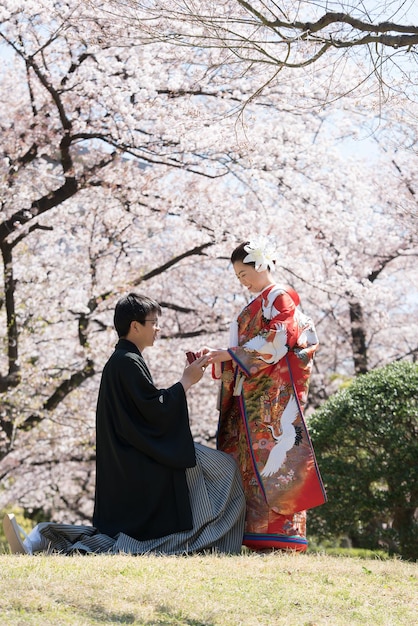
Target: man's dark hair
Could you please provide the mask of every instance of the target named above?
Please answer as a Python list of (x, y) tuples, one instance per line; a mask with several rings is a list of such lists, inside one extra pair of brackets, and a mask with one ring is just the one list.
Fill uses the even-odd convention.
[(161, 315), (161, 307), (156, 301), (143, 295), (132, 292), (123, 297), (117, 302), (114, 313), (114, 324), (118, 337), (124, 337), (129, 333), (131, 321), (137, 321), (144, 325), (148, 315), (154, 313)]

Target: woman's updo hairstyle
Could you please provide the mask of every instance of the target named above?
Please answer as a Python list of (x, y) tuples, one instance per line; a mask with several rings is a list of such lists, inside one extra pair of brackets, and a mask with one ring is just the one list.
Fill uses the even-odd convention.
[[(230, 259), (232, 264), (236, 262), (244, 262), (244, 260), (248, 255), (248, 251), (244, 248), (249, 245), (249, 241), (242, 243), (234, 249), (231, 255)], [(255, 268), (255, 262), (247, 262), (247, 264)]]

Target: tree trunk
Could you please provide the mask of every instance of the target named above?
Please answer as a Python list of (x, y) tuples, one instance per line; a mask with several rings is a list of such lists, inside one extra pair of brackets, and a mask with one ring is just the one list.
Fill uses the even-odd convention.
[(361, 304), (357, 301), (350, 301), (349, 304), (350, 319), (351, 325), (352, 349), (353, 353), (354, 369), (356, 375), (367, 373), (368, 369), (366, 334), (364, 322), (363, 311)]

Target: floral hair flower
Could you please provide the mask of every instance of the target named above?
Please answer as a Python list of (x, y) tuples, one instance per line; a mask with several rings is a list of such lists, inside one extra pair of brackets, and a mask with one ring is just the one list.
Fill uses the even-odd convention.
[(249, 253), (243, 260), (244, 263), (254, 263), (256, 271), (261, 272), (261, 271), (273, 268), (274, 264), (278, 257), (278, 253), (275, 242), (271, 238), (264, 236), (258, 236), (251, 239), (248, 244), (244, 246), (244, 250)]

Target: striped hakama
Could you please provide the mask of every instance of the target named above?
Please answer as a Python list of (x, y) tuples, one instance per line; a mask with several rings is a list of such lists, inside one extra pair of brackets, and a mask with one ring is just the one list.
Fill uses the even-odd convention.
[(92, 526), (63, 524), (46, 522), (38, 524), (30, 534), (25, 544), (32, 553), (41, 552), (72, 554), (76, 552), (89, 553), (128, 554), (137, 555), (151, 553), (167, 555), (180, 555), (206, 551), (235, 554), (240, 552), (243, 538), (245, 513), (245, 502), (239, 470), (234, 460), (227, 454), (196, 443), (196, 467), (186, 469), (187, 481), (193, 518), (193, 529), (154, 539), (137, 540), (123, 533), (110, 537), (101, 533)]

